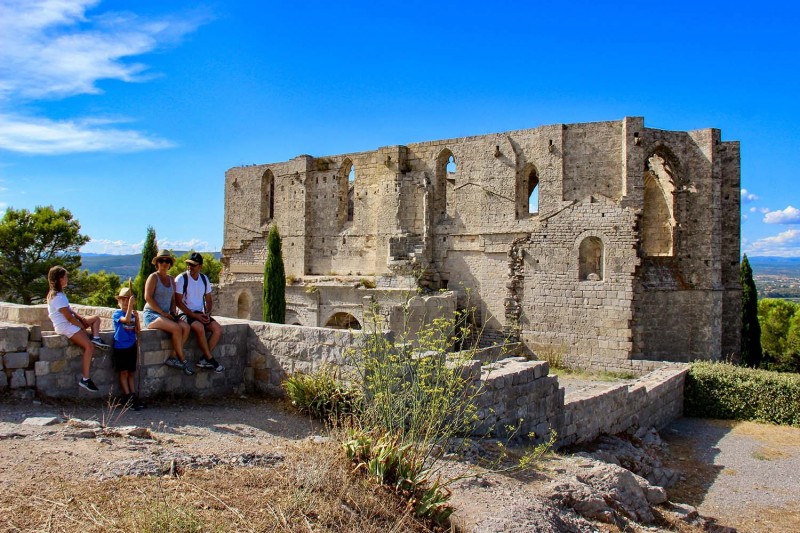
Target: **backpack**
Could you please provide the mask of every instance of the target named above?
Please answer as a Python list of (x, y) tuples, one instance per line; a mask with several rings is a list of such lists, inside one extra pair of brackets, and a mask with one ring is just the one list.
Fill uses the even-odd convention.
[[(205, 312), (205, 296), (208, 290), (208, 280), (206, 276), (201, 272), (198, 274), (203, 282), (204, 289), (203, 296), (203, 312)], [(188, 288), (189, 275), (187, 271), (182, 274), (183, 284), (183, 296), (185, 300)]]

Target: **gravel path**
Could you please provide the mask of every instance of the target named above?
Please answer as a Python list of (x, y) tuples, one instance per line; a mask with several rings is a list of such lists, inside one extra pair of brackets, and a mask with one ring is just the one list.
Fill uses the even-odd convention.
[(685, 473), (683, 481), (670, 491), (670, 496), (697, 506), (701, 514), (717, 517), (722, 524), (735, 527), (741, 532), (800, 531), (800, 428), (795, 428), (743, 422), (683, 418), (674, 422), (661, 432), (662, 438), (669, 443), (672, 466)]

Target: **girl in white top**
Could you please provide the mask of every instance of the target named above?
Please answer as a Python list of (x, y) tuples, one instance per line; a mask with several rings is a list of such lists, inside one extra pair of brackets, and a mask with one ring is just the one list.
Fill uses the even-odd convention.
[[(90, 378), (90, 367), (95, 345), (101, 348), (110, 347), (99, 338), (100, 318), (96, 316), (83, 317), (77, 313), (70, 307), (66, 296), (63, 291), (68, 282), (67, 270), (60, 266), (55, 266), (50, 269), (48, 274), (49, 290), (47, 297), (49, 316), (56, 332), (67, 337), (77, 345), (83, 349), (82, 368), (82, 379), (78, 382), (81, 387), (92, 392), (96, 392), (99, 390)], [(86, 328), (91, 328), (92, 333), (91, 338), (87, 333)]]

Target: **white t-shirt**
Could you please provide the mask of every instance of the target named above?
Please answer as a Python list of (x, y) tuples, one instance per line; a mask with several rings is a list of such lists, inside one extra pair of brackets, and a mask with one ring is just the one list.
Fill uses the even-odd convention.
[[(198, 311), (202, 312), (204, 309), (204, 295), (212, 292), (210, 281), (206, 278), (207, 285), (204, 291), (204, 283), (201, 277), (204, 274), (199, 274), (197, 280), (193, 279), (192, 275), (187, 272), (185, 277), (183, 273), (175, 277), (176, 289), (176, 295), (182, 295), (185, 306), (192, 311)], [(188, 279), (188, 286), (184, 296), (184, 278)]]
[(72, 323), (59, 310), (70, 306), (66, 295), (62, 292), (58, 292), (48, 303), (49, 316), (54, 328), (57, 332), (67, 330)]

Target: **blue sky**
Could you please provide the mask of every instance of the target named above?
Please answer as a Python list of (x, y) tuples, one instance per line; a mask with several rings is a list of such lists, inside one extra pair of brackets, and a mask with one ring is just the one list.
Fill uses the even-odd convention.
[(499, 1), (495, 2), (347, 2), (197, 1), (0, 0), (0, 208), (68, 207), (93, 241), (82, 249), (87, 252), (138, 253), (148, 225), (155, 226), (160, 245), (177, 249), (219, 250), (222, 246), (224, 171), (236, 165), (284, 161), (304, 153), (321, 156), (414, 142), (535, 127), (544, 124), (615, 120), (627, 116), (644, 116), (647, 127), (681, 130), (719, 127), (725, 140), (742, 141), (742, 249), (750, 255), (800, 256), (800, 189), (795, 184), (795, 160), (800, 152), (800, 49), (795, 34), (800, 23), (800, 10), (794, 2)]

